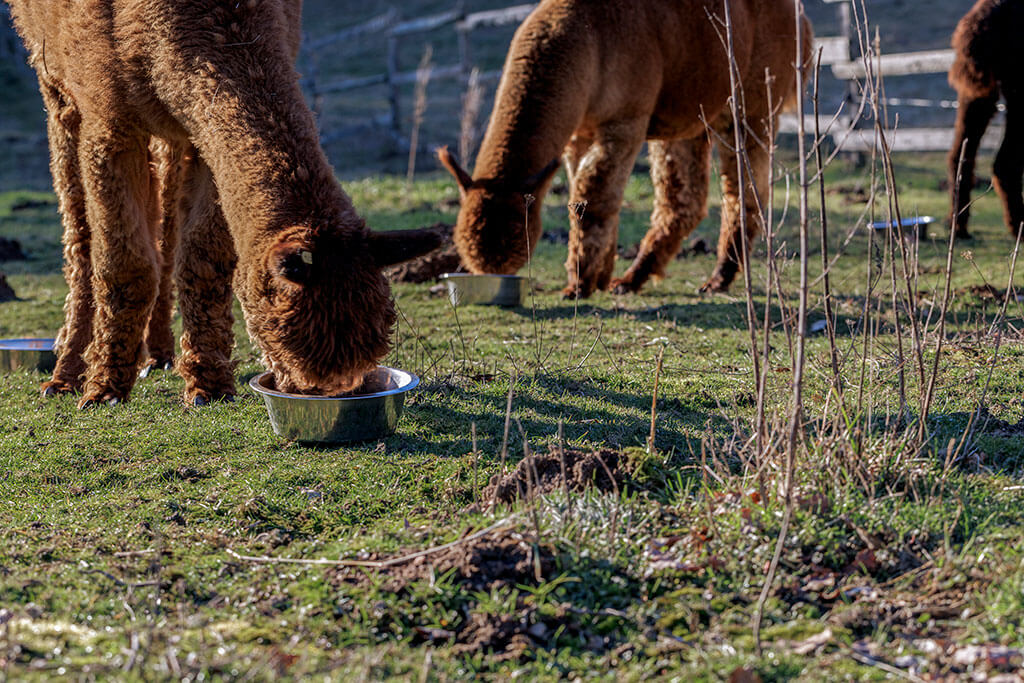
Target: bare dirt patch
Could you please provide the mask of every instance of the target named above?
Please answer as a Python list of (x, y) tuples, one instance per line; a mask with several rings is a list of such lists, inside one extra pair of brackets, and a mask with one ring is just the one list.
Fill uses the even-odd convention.
[(459, 255), (452, 240), (454, 225), (443, 223), (438, 223), (430, 227), (441, 233), (444, 240), (442, 246), (424, 255), (393, 267), (386, 269), (385, 274), (391, 282), (410, 283), (433, 282), (443, 273), (456, 272), (464, 272)]
[[(621, 453), (607, 449), (587, 453), (565, 449), (563, 458), (557, 449), (553, 449), (546, 455), (532, 455), (522, 460), (512, 472), (504, 476), (495, 475), (483, 492), (481, 500), (488, 502), (510, 504), (520, 499), (526, 500), (536, 495), (546, 495), (567, 486), (570, 491), (582, 491), (591, 487), (607, 492), (619, 491), (627, 483), (629, 476), (626, 470), (627, 458)], [(563, 484), (563, 466), (565, 480)]]

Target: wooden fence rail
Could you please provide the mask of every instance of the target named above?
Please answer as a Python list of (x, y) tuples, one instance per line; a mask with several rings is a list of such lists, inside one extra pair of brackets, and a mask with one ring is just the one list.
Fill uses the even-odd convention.
[[(321, 82), (317, 79), (315, 65), (303, 83), (313, 96), (351, 91), (373, 86), (388, 85), (389, 110), (385, 123), (396, 139), (402, 140), (401, 88), (415, 82), (418, 73), (414, 69), (403, 70), (399, 57), (400, 40), (449, 26), (454, 28), (458, 45), (458, 63), (433, 67), (430, 80), (455, 79), (467, 80), (473, 66), (470, 37), (474, 30), (484, 27), (520, 24), (535, 7), (536, 3), (518, 5), (502, 9), (464, 13), (460, 2), (454, 9), (433, 15), (403, 20), (396, 11), (392, 10), (359, 25), (308, 42), (303, 51), (305, 63), (316, 65), (317, 55), (337, 45), (373, 34), (380, 34), (387, 42), (386, 71), (368, 76), (344, 78)], [(857, 110), (861, 89), (858, 84), (866, 77), (864, 63), (852, 48), (856, 42), (851, 20), (851, 0), (820, 0), (837, 6), (839, 35), (815, 38), (815, 49), (820, 52), (822, 65), (829, 67), (832, 76), (846, 83), (848, 113)], [(888, 78), (947, 72), (953, 60), (953, 50), (945, 49), (883, 55), (874, 60), (872, 67), (876, 74)], [(945, 150), (952, 144), (953, 132), (951, 128), (905, 128), (892, 131), (887, 136), (893, 149), (899, 151)], [(855, 152), (867, 151), (877, 142), (870, 130), (861, 130), (848, 115), (833, 124), (830, 136), (835, 144), (845, 150)], [(886, 103), (892, 106), (931, 107), (945, 109), (955, 107), (955, 101), (889, 98)], [(982, 143), (985, 147), (997, 146), (1002, 130), (997, 126), (991, 130)], [(500, 77), (500, 69), (479, 74), (481, 83), (492, 83)], [(796, 132), (796, 120), (790, 116), (781, 121), (780, 131)], [(811, 131), (814, 121), (809, 117), (806, 128)]]

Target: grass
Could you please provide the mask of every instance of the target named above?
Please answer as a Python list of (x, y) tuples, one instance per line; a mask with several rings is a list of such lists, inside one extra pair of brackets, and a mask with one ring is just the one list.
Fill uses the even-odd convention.
[[(974, 286), (1005, 287), (1011, 246), (993, 193), (981, 193), (974, 211), (974, 241), (957, 245), (947, 344), (924, 448), (911, 448), (883, 423), (898, 412), (892, 320), (883, 283), (875, 294), (883, 323), (867, 360), (874, 425), (854, 414), (849, 438), (812, 430), (798, 476), (795, 517), (765, 614), (763, 657), (755, 656), (749, 621), (778, 532), (782, 504), (773, 464), (761, 491), (743, 467), (754, 401), (743, 295), (702, 297), (694, 292), (713, 267), (710, 255), (675, 261), (667, 279), (637, 296), (598, 295), (577, 305), (560, 299), (565, 245), (542, 241), (532, 267), (540, 289), (524, 309), (453, 308), (426, 285), (395, 285), (400, 321), (389, 362), (423, 376), (395, 435), (379, 442), (329, 450), (283, 442), (272, 433), (261, 401), (244, 388), (235, 403), (188, 410), (180, 403), (181, 379), (167, 372), (139, 381), (129, 404), (78, 412), (73, 396), (42, 400), (37, 373), (0, 375), (0, 671), (13, 680), (71, 676), (127, 679), (396, 676), (423, 680), (485, 676), (723, 679), (742, 667), (767, 680), (882, 680), (889, 670), (961, 676), (998, 669), (995, 646), (1010, 648), (1011, 665), (1024, 645), (1024, 549), (1021, 545), (1024, 387), (1019, 302), (1009, 305), (1010, 318), (984, 403), (989, 418), (952, 463), (945, 452), (980, 402), (994, 348), (988, 326), (998, 307)], [(491, 510), (476, 503), (486, 480), (498, 472), (508, 389), (515, 377), (512, 408), (534, 453), (557, 444), (560, 422), (569, 448), (611, 448), (627, 455), (628, 482), (618, 494), (589, 491)], [(63, 294), (56, 206), (48, 193), (0, 194), (0, 236), (20, 239), (31, 260), (2, 264), (21, 300), (0, 305), (1, 336), (50, 336), (60, 324)], [(829, 215), (840, 257), (833, 274), (848, 382), (860, 377), (858, 334), (869, 254), (860, 217), (867, 172), (836, 162), (827, 173)], [(438, 559), (409, 572), (239, 560), (233, 555), (340, 559), (390, 557), (442, 544), (506, 519), (506, 575), (475, 580)], [(458, 195), (451, 180), (435, 174), (407, 186), (404, 177), (374, 177), (345, 183), (355, 203), (375, 228), (407, 228), (453, 219)], [(897, 178), (905, 213), (945, 214), (939, 156), (897, 157)], [(620, 240), (625, 247), (643, 235), (652, 194), (649, 178), (635, 175), (628, 187)], [(829, 378), (827, 341), (819, 336), (809, 339), (808, 418), (822, 418)], [(922, 300), (941, 290), (946, 230), (934, 224), (919, 250)], [(784, 415), (789, 401), (789, 351), (776, 313), (768, 413)], [(656, 358), (663, 347), (655, 454), (646, 451)], [(252, 348), (237, 324), (238, 386), (260, 369)], [(792, 219), (781, 230), (784, 283), (792, 291), (796, 270)], [(564, 197), (549, 196), (543, 212), (549, 233), (566, 228)], [(974, 662), (954, 661), (952, 652), (969, 643), (989, 648)], [(765, 306), (763, 254), (754, 265), (756, 307)], [(513, 463), (524, 450), (514, 419), (507, 450)], [(717, 205), (697, 233), (715, 243)]]

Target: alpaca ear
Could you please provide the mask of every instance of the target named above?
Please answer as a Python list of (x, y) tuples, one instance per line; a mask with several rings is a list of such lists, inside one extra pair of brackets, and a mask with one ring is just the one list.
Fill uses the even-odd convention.
[(382, 232), (371, 232), (369, 239), (369, 248), (372, 256), (377, 265), (382, 268), (409, 260), (434, 250), (441, 246), (444, 241), (444, 237), (439, 231), (431, 229), (420, 229), (416, 230), (398, 230)]
[(473, 181), (469, 173), (464, 170), (452, 154), (448, 151), (447, 147), (439, 147), (436, 153), (439, 162), (453, 175), (457, 182), (461, 194), (466, 192), (471, 188)]
[(524, 191), (528, 193), (533, 193), (548, 182), (557, 171), (560, 165), (560, 158), (556, 158), (550, 162), (541, 170), (527, 178), (524, 182)]

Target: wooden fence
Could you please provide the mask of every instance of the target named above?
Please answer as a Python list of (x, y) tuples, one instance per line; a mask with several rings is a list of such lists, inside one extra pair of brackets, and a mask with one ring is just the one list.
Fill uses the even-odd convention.
[[(537, 4), (533, 3), (484, 12), (464, 13), (460, 2), (452, 11), (405, 20), (393, 9), (359, 25), (309, 41), (303, 49), (302, 64), (306, 91), (314, 102), (324, 95), (342, 93), (372, 86), (387, 86), (389, 111), (378, 123), (388, 128), (395, 140), (408, 143), (402, 128), (402, 88), (416, 81), (417, 71), (399, 63), (400, 41), (448, 26), (453, 26), (458, 47), (457, 63), (432, 67), (430, 80), (461, 79), (465, 84), (474, 65), (470, 36), (479, 27), (520, 24)], [(831, 122), (830, 135), (833, 142), (845, 151), (865, 152), (877, 143), (871, 126), (863, 126), (850, 115), (859, 109), (860, 84), (865, 78), (864, 64), (854, 47), (857, 43), (852, 17), (851, 0), (818, 0), (836, 7), (839, 35), (815, 38), (815, 49), (820, 50), (822, 66), (828, 68), (834, 78), (846, 83), (847, 102), (844, 114), (832, 123), (830, 112), (823, 126)], [(377, 35), (387, 46), (386, 70), (374, 75), (325, 81), (318, 79), (320, 56), (336, 44)], [(872, 62), (875, 73), (887, 79), (913, 77), (917, 75), (945, 73), (953, 62), (953, 50), (943, 49), (880, 56)], [(889, 146), (896, 151), (920, 151), (947, 150), (952, 143), (953, 132), (951, 127), (899, 128), (888, 133)], [(955, 101), (889, 98), (886, 105), (953, 109)], [(1002, 134), (1001, 126), (992, 126), (981, 144), (989, 149), (997, 146)], [(780, 131), (793, 134), (797, 129), (795, 117), (787, 117), (780, 124)], [(480, 74), (481, 83), (494, 83), (500, 76), (500, 69)], [(813, 118), (807, 117), (806, 128), (813, 131)], [(326, 130), (326, 137), (336, 137)]]

